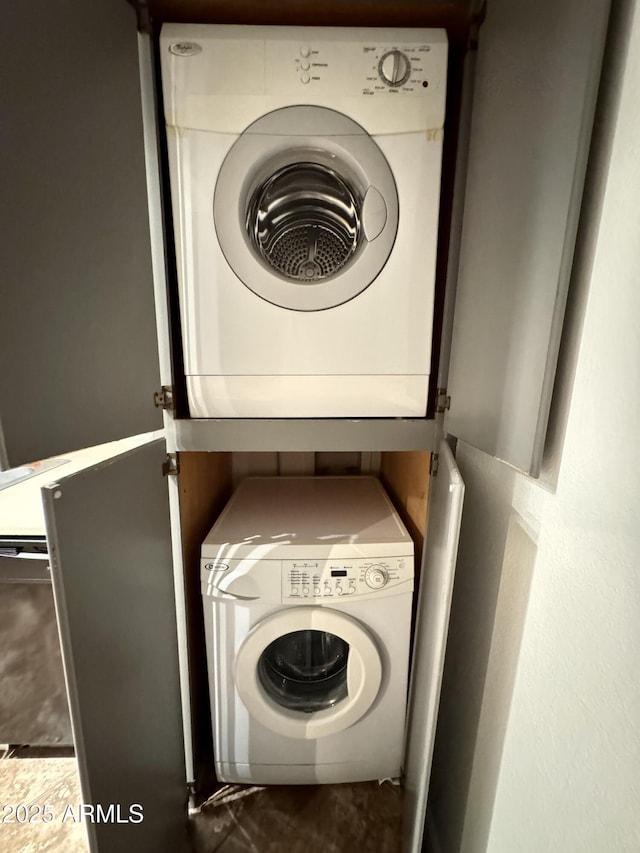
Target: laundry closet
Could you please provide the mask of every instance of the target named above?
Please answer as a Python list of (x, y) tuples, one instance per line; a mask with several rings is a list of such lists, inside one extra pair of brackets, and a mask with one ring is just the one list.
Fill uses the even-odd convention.
[[(15, 145), (17, 165), (7, 184), (14, 211), (8, 221), (7, 316), (31, 319), (11, 326), (1, 345), (8, 381), (0, 406), (3, 463), (15, 464), (134, 433), (162, 430), (143, 446), (43, 489), (58, 611), (83, 796), (99, 803), (144, 803), (145, 820), (140, 826), (96, 825), (89, 828), (91, 850), (183, 850), (186, 806), (212, 788), (211, 740), (200, 580), (200, 545), (236, 486), (248, 475), (378, 475), (416, 545), (415, 621), (404, 776), (405, 850), (421, 847), (464, 487), (455, 463), (455, 440), (463, 440), (536, 477), (540, 466), (580, 209), (608, 17), (608, 2), (531, 4), (501, 0), (417, 4), (323, 3), (309, 10), (292, 1), (265, 10), (261, 4), (151, 2), (130, 8), (123, 0), (116, 12), (112, 3), (31, 11), (40, 28), (29, 31), (27, 9), (12, 24), (12, 59), (34, 46), (51, 75), (21, 66), (22, 90), (10, 107), (28, 145)], [(327, 303), (294, 307), (306, 324), (289, 339), (299, 349), (307, 333), (318, 349), (325, 333), (338, 341), (357, 325), (359, 298), (377, 336), (388, 318), (391, 347), (379, 364), (399, 358), (390, 378), (357, 364), (363, 350), (349, 337), (343, 381), (319, 376), (312, 357), (300, 373), (319, 380), (304, 409), (297, 410), (296, 359), (288, 356), (286, 389), (273, 369), (262, 411), (243, 408), (267, 386), (252, 382), (260, 373), (259, 357), (247, 370), (239, 351), (215, 349), (233, 329), (221, 314), (209, 339), (198, 300), (180, 280), (204, 255), (181, 266), (180, 240), (201, 226), (170, 206), (178, 184), (188, 178), (167, 141), (162, 84), (162, 23), (240, 27), (367, 27), (356, 57), (364, 63), (358, 96), (398, 101), (420, 71), (420, 91), (406, 92), (407, 99), (431, 96), (445, 72), (427, 70), (428, 40), (385, 35), (398, 27), (447, 34), (445, 114), (415, 132), (438, 160), (438, 198), (429, 197), (411, 218), (410, 249), (424, 226), (425, 251), (405, 263), (412, 274), (423, 263), (425, 289), (369, 302), (385, 288), (384, 265), (403, 244), (403, 195), (423, 186), (394, 173), (391, 146), (382, 158), (393, 166), (391, 180), (367, 144), (376, 136), (339, 123), (331, 136), (334, 157), (357, 140), (342, 174), (325, 152), (313, 160), (320, 136), (313, 113), (276, 116), (274, 127), (259, 128), (247, 144), (300, 132), (307, 170), (325, 201), (325, 220), (339, 225), (327, 249), (317, 236), (303, 244), (293, 286), (281, 269), (275, 290), (243, 288), (234, 307), (223, 293), (213, 310), (228, 308), (241, 323), (244, 302), (256, 308), (254, 324), (270, 364), (290, 329), (267, 323), (283, 299), (314, 299), (323, 292), (323, 258), (334, 258), (345, 289), (331, 300), (346, 312), (335, 328), (314, 330), (313, 312), (328, 315)], [(247, 210), (226, 217), (227, 200), (199, 199), (196, 186), (190, 210), (204, 204), (222, 221), (220, 252), (242, 282), (249, 244), (262, 274), (282, 234), (264, 242), (265, 228), (238, 234)], [(246, 206), (263, 226), (274, 212), (267, 202), (296, 190), (291, 161), (274, 150), (266, 156), (273, 168), (247, 178)], [(405, 377), (407, 408), (372, 410), (370, 402), (397, 390), (392, 375)], [(174, 63), (197, 61), (198, 36), (168, 38)], [(297, 46), (289, 68), (305, 88), (304, 49), (323, 51), (311, 38)], [(216, 156), (241, 172), (249, 156), (227, 144)], [(413, 326), (405, 362), (397, 324), (403, 312)], [(236, 403), (218, 411), (208, 404), (233, 384)], [(193, 123), (175, 121), (175, 139), (186, 146)], [(194, 386), (190, 376), (216, 375), (214, 392)], [(376, 362), (376, 340), (365, 339), (366, 364)], [(321, 398), (335, 393), (336, 406), (323, 414)], [(355, 207), (363, 234), (342, 214)], [(296, 94), (269, 112), (295, 108)], [(361, 393), (357, 411), (339, 408)], [(282, 29), (273, 59), (282, 58)], [(412, 174), (404, 152), (402, 172)], [(357, 126), (368, 129), (364, 111)]]

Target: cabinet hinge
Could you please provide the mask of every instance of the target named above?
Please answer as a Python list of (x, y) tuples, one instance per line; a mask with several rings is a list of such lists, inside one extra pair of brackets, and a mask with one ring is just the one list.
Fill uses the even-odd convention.
[(436, 391), (436, 402), (435, 411), (438, 413), (442, 413), (449, 409), (450, 409), (451, 397), (447, 393), (447, 388), (437, 388)]
[(174, 390), (173, 386), (162, 386), (161, 390), (154, 392), (154, 403), (157, 408), (161, 408), (165, 410), (174, 410)]
[(179, 461), (176, 453), (168, 453), (165, 461), (162, 466), (162, 470), (163, 476), (175, 476), (179, 474)]
[(430, 461), (429, 472), (430, 476), (437, 476), (438, 469), (439, 465), (439, 453), (434, 452), (431, 454)]

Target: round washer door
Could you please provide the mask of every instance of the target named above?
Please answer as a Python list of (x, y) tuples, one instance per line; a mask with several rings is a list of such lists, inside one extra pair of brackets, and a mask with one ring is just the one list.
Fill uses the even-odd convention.
[(367, 288), (384, 268), (393, 247), (398, 227), (398, 194), (391, 170), (379, 147), (360, 125), (342, 114), (324, 107), (298, 106), (279, 109), (252, 123), (231, 147), (221, 167), (215, 189), (213, 208), (215, 229), (224, 257), (240, 280), (257, 295), (280, 307), (303, 311), (325, 310), (350, 300)]
[(315, 607), (301, 607), (280, 611), (265, 619), (252, 630), (238, 651), (235, 666), (235, 681), (240, 696), (250, 714), (274, 732), (294, 738), (313, 739), (337, 733), (353, 725), (369, 710), (378, 695), (382, 678), (382, 662), (374, 641), (368, 631), (355, 620), (337, 611)]

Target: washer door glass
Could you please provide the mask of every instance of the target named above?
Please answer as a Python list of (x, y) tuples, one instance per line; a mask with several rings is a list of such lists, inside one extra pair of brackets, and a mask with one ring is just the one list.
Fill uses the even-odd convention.
[(279, 610), (264, 618), (248, 634), (237, 652), (234, 669), (235, 682), (239, 696), (251, 717), (268, 729), (291, 738), (312, 739), (337, 733), (351, 726), (370, 710), (376, 700), (382, 684), (382, 660), (375, 641), (365, 626), (346, 614), (324, 607), (310, 605)]
[(384, 267), (392, 251), (398, 228), (398, 193), (391, 170), (380, 148), (361, 126), (343, 114), (324, 107), (294, 106), (273, 111), (254, 122), (231, 146), (221, 166), (214, 191), (213, 216), (216, 235), (226, 261), (242, 283), (261, 298), (280, 307), (302, 311), (326, 310), (351, 300), (370, 285)]
[(316, 630), (304, 630), (290, 633), (278, 638), (269, 645), (261, 655), (258, 665), (259, 679), (268, 696), (285, 708), (309, 713), (330, 708), (346, 698), (348, 694), (347, 681), (347, 668), (349, 645), (341, 638), (330, 633)]

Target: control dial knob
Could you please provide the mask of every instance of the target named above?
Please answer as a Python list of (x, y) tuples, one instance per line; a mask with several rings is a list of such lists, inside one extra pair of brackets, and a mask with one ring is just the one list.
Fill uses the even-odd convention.
[(409, 78), (411, 71), (411, 63), (407, 56), (399, 50), (391, 50), (384, 54), (381, 58), (378, 65), (378, 72), (381, 79), (385, 84), (395, 87), (403, 85)]
[(365, 573), (365, 581), (368, 586), (373, 589), (379, 589), (385, 586), (388, 581), (388, 573), (384, 567), (380, 565), (375, 565), (368, 568)]

